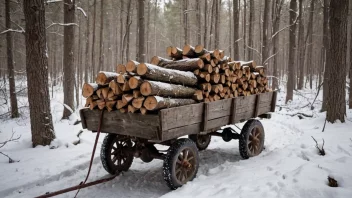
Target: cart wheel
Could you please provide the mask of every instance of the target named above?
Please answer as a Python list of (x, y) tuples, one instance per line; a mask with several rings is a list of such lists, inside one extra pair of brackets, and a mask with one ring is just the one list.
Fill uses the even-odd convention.
[(111, 174), (115, 174), (118, 171), (127, 171), (130, 167), (133, 161), (134, 157), (132, 152), (131, 152), (133, 144), (130, 138), (123, 136), (119, 136), (115, 134), (108, 134), (105, 138), (102, 144), (100, 157), (101, 157), (102, 164), (104, 168), (107, 172)]
[(239, 145), (240, 155), (245, 159), (256, 156), (260, 154), (264, 148), (264, 144), (265, 134), (264, 129), (260, 121), (255, 119), (251, 119), (246, 122), (242, 130), (241, 131), (241, 137), (239, 140)]
[(177, 140), (171, 145), (168, 151), (164, 160), (163, 169), (164, 180), (165, 180), (169, 188), (173, 190), (177, 188), (194, 179), (197, 173), (199, 165), (199, 161), (198, 150), (194, 142), (187, 138), (182, 138)]
[(205, 150), (209, 145), (211, 140), (211, 135), (205, 135), (191, 134), (193, 135), (189, 135), (189, 139), (190, 139), (195, 142), (196, 145), (199, 151)]

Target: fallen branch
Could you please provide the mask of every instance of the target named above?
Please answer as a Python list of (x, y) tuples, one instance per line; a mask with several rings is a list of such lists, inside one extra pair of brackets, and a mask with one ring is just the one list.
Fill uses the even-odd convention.
[(0, 154), (1, 154), (5, 156), (9, 159), (9, 163), (13, 163), (21, 161), (19, 160), (14, 160), (9, 156), (5, 154), (2, 152), (0, 152)]
[(297, 112), (299, 113), (291, 114), (287, 114), (290, 115), (292, 117), (296, 116), (297, 114), (301, 120), (303, 117), (301, 116), (307, 117), (311, 117), (309, 118), (313, 117), (313, 115), (309, 115), (304, 113)]
[(324, 156), (325, 156), (325, 152), (324, 147), (323, 149), (325, 142), (323, 138), (323, 144), (321, 148), (322, 149), (320, 149), (318, 144), (314, 137), (312, 136), (311, 135), (312, 139), (316, 142), (316, 148), (318, 149), (319, 153), (319, 155)]
[(321, 88), (324, 82), (323, 82), (318, 86), (318, 90), (316, 95), (312, 103), (311, 104), (311, 110), (313, 110), (314, 109), (313, 105), (317, 98), (319, 94)]
[[(12, 134), (10, 138), (10, 139), (7, 140), (3, 142), (0, 142), (0, 148), (4, 147), (8, 142), (18, 141), (16, 140), (20, 139), (21, 136), (19, 136), (15, 138), (13, 138), (13, 137), (15, 133), (16, 132), (12, 132)], [(19, 160), (14, 160), (9, 156), (8, 155), (3, 153), (4, 152), (0, 152), (0, 154), (4, 155), (5, 156), (9, 159), (9, 163), (13, 163), (21, 161)]]

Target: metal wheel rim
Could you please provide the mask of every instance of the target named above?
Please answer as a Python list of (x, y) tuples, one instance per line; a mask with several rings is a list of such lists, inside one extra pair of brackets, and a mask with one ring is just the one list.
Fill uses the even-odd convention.
[(208, 135), (197, 135), (197, 140), (198, 144), (203, 145), (207, 143), (209, 141), (209, 137), (211, 136)]
[(110, 156), (109, 158), (112, 165), (116, 168), (124, 166), (128, 161), (129, 153), (129, 148), (133, 147), (132, 146), (132, 144), (129, 138), (115, 138), (114, 142), (112, 144), (110, 151)]
[(182, 150), (177, 157), (177, 159), (175, 169), (175, 174), (176, 178), (180, 183), (184, 184), (191, 179), (192, 179), (195, 173), (196, 169), (196, 160), (194, 150), (193, 152), (190, 148), (186, 148)]
[(247, 144), (249, 152), (253, 155), (258, 155), (261, 151), (261, 145), (263, 136), (261, 131), (259, 127), (254, 127), (250, 133), (249, 132), (248, 142)]

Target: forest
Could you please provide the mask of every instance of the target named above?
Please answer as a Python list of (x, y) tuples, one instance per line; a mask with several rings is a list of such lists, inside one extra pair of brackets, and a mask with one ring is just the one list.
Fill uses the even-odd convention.
[[(137, 152), (140, 159), (125, 176), (126, 184), (114, 180), (94, 193), (94, 188), (82, 191), (82, 197), (115, 196), (112, 187), (120, 185), (121, 196), (166, 197), (192, 196), (201, 197), (210, 197), (211, 182), (216, 179), (225, 191), (213, 195), (217, 197), (228, 197), (237, 192), (223, 183), (237, 174), (222, 175), (221, 170), (238, 172), (237, 166), (248, 171), (254, 171), (245, 166), (252, 162), (258, 166), (264, 163), (270, 164), (265, 169), (279, 168), (276, 173), (285, 180), (286, 176), (295, 178), (289, 183), (277, 183), (274, 177), (270, 175), (269, 184), (265, 183), (266, 172), (257, 169), (259, 177), (256, 186), (269, 186), (269, 190), (259, 190), (255, 196), (271, 197), (269, 193), (280, 194), (278, 189), (283, 189), (286, 197), (293, 194), (294, 186), (298, 185), (298, 194), (292, 197), (308, 197), (318, 188), (320, 197), (330, 197), (330, 193), (336, 192), (338, 197), (350, 197), (352, 191), (344, 187), (352, 184), (352, 173), (342, 174), (341, 167), (351, 166), (352, 129), (352, 0), (104, 0), (3, 0), (0, 4), (0, 166), (9, 171), (0, 189), (0, 193), (7, 197), (21, 197), (21, 191), (32, 197), (48, 192), (47, 187), (57, 191), (66, 183), (74, 185), (85, 175), (93, 146), (92, 164), (97, 143), (102, 158), (104, 146), (109, 136), (99, 138), (101, 123), (92, 130), (88, 122), (98, 122), (99, 118), (83, 120), (83, 109), (89, 107), (93, 112), (98, 110), (128, 114), (118, 118), (139, 121), (125, 126), (127, 122), (111, 123), (108, 129), (114, 130), (121, 125)], [(173, 113), (171, 109), (193, 104), (189, 114), (197, 118), (194, 106), (205, 103), (200, 134), (196, 135), (191, 132), (176, 132), (187, 136), (197, 144), (198, 136), (208, 137), (206, 149), (199, 154), (210, 161), (199, 159), (204, 168), (199, 167), (197, 178), (179, 190), (170, 192), (165, 187), (157, 173), (159, 163), (154, 161), (145, 167), (146, 158), (167, 160), (161, 150), (165, 145), (170, 146), (169, 153), (176, 138), (164, 140), (163, 131), (159, 132), (161, 148), (143, 139), (140, 146), (136, 135), (128, 135), (128, 131), (144, 131), (144, 135), (148, 133), (155, 119), (144, 125), (138, 125), (144, 117), (148, 119), (158, 115), (164, 128), (162, 117)], [(263, 151), (257, 158), (241, 161), (253, 156), (241, 153), (241, 137), (238, 136), (240, 153), (229, 158), (229, 153), (233, 148), (217, 141), (228, 138), (209, 128), (212, 124), (221, 126), (240, 123), (231, 127), (242, 130), (247, 127), (244, 121), (256, 118), (263, 122), (266, 132), (265, 140), (258, 154)], [(236, 113), (236, 103), (243, 96), (249, 105), (250, 97), (254, 100), (248, 107), (255, 112), (241, 120)], [(230, 108), (235, 110), (216, 122), (217, 109), (213, 108), (214, 116), (206, 103), (213, 104), (232, 99), (229, 103), (220, 107), (223, 112)], [(187, 122), (187, 115), (175, 116), (175, 122), (170, 122), (165, 128)], [(100, 179), (102, 167), (110, 173), (117, 172), (103, 162), (93, 178)], [(239, 197), (251, 196), (252, 186), (244, 184)], [(14, 172), (14, 166), (16, 171), (23, 168), (17, 176), (23, 175), (27, 178), (15, 185), (18, 180), (9, 172)], [(337, 181), (343, 189), (338, 192), (327, 188)], [(307, 181), (297, 184), (296, 179), (305, 180), (304, 173), (312, 171), (311, 178)], [(293, 154), (292, 167), (278, 159), (287, 159)], [(248, 176), (240, 175), (234, 182), (250, 180)], [(324, 180), (328, 177), (327, 185), (314, 183), (318, 180)], [(164, 178), (171, 189), (176, 189), (173, 183)], [(313, 166), (325, 171), (322, 177)], [(38, 166), (51, 159), (46, 168)], [(301, 172), (293, 173), (299, 166), (303, 167)], [(134, 184), (136, 176), (144, 178)], [(24, 168), (26, 159), (29, 163), (29, 169)], [(262, 118), (270, 111), (270, 119)], [(268, 106), (259, 106), (262, 99)], [(94, 144), (95, 134), (89, 131), (98, 131)], [(41, 187), (33, 190), (34, 183)], [(290, 167), (288, 171), (278, 166)], [(211, 136), (213, 141), (207, 149)], [(136, 169), (147, 169), (141, 173)], [(218, 159), (209, 160), (212, 155)], [(144, 155), (144, 150), (152, 152)], [(170, 133), (176, 129), (168, 128)], [(51, 154), (59, 156), (56, 160)], [(309, 185), (313, 190), (306, 190)], [(30, 151), (34, 148), (40, 152)], [(194, 186), (200, 190), (193, 191)]]

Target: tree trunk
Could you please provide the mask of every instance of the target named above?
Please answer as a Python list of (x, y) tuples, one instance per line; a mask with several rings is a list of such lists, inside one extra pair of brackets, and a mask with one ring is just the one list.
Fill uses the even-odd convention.
[[(75, 82), (74, 49), (74, 26), (64, 26), (64, 50), (63, 67), (64, 67), (63, 71), (64, 75), (63, 79), (64, 93), (64, 104), (74, 110), (74, 86)], [(75, 23), (75, 0), (64, 0), (64, 24), (71, 23)], [(65, 107), (65, 106), (62, 119), (68, 119), (72, 112)]]
[(246, 38), (247, 32), (247, 0), (242, 0), (244, 1), (244, 5), (243, 12), (244, 10), (243, 21), (243, 58), (246, 60), (248, 60), (248, 54), (246, 53), (247, 45), (247, 36)]
[[(86, 31), (85, 54), (86, 54), (85, 59), (85, 64), (84, 77), (84, 81), (87, 82), (88, 82), (88, 73), (94, 71), (94, 67), (92, 62), (89, 62), (89, 50), (90, 26), (90, 15), (88, 14), (86, 17)], [(89, 2), (87, 2), (87, 7), (86, 9), (88, 13), (89, 13)]]
[(124, 56), (123, 51), (124, 53), (124, 48), (123, 31), (123, 21), (124, 5), (124, 1), (122, 0), (118, 2), (120, 2), (120, 10), (119, 14), (120, 24), (120, 36), (119, 34), (120, 38), (120, 43), (119, 56), (121, 61), (125, 60), (124, 59)]
[(48, 58), (46, 54), (47, 50), (45, 20), (45, 4), (44, 0), (33, 0), (29, 1), (23, 1), (23, 6), (26, 25), (25, 31), (26, 53), (26, 68), (27, 76), (28, 98), (30, 113), (32, 140), (33, 146), (42, 145), (49, 145), (54, 138), (55, 140), (55, 135), (52, 121), (52, 117), (50, 107), (50, 99), (48, 85)]
[(276, 33), (279, 31), (280, 24), (281, 10), (282, 10), (283, 0), (274, 0), (273, 3), (272, 13), (273, 27), (273, 33), (274, 37), (272, 38), (273, 52), (274, 57), (273, 66), (273, 74), (274, 78), (273, 79), (273, 83), (272, 87), (274, 90), (278, 88), (278, 80), (279, 76), (278, 67), (278, 52), (279, 36), (280, 35)]
[[(11, 118), (15, 118), (19, 117), (18, 107), (17, 100), (16, 89), (14, 72), (13, 53), (13, 38), (12, 34), (14, 34), (10, 31), (9, 30), (6, 34), (7, 52), (7, 56), (8, 74), (10, 94), (11, 112)], [(11, 29), (10, 8), (10, 0), (5, 0), (6, 29)], [(0, 70), (2, 69), (1, 67)]]
[(125, 23), (126, 27), (125, 34), (123, 40), (123, 52), (126, 48), (125, 55), (125, 61), (127, 62), (129, 59), (129, 50), (130, 42), (129, 44), (130, 38), (130, 27), (132, 23), (131, 17), (132, 13), (131, 15), (132, 10), (131, 9), (131, 5), (132, 1), (128, 1), (127, 8), (126, 25)]
[[(99, 72), (98, 67), (94, 66), (96, 65), (95, 46), (96, 35), (95, 33), (96, 27), (96, 8), (97, 0), (94, 0), (93, 17), (93, 22), (92, 29), (93, 27), (92, 38), (92, 49), (91, 53), (92, 58), (91, 62), (93, 71), (92, 73), (92, 77), (96, 75)], [(94, 79), (93, 77), (92, 79)]]
[(327, 108), (326, 121), (333, 123), (337, 120), (340, 120), (341, 122), (345, 122), (346, 108), (345, 98), (346, 90), (346, 68), (347, 34), (348, 0), (342, 0), (336, 1), (332, 0), (330, 4), (330, 22), (329, 22), (331, 33), (331, 64), (328, 65), (329, 69), (328, 77), (329, 79), (329, 92), (327, 104)]
[(249, 48), (253, 48), (254, 40), (253, 42), (254, 36), (254, 28), (253, 28), (255, 20), (254, 16), (255, 14), (255, 9), (254, 0), (249, 0), (250, 11), (249, 22), (250, 20), (249, 27), (249, 31), (248, 46), (247, 51), (248, 49), (247, 55), (248, 53), (248, 59), (254, 60), (253, 59), (253, 50)]
[(183, 18), (183, 22), (182, 20), (184, 31), (184, 45), (190, 44), (189, 36), (188, 17), (188, 10), (187, 12), (188, 6), (188, 0), (182, 0), (182, 4)]
[(197, 39), (197, 43), (200, 44), (201, 44), (202, 41), (201, 36), (201, 7), (200, 0), (196, 0), (196, 4), (197, 8), (196, 18), (197, 24), (196, 23), (197, 29), (197, 33), (196, 31), (197, 37), (196, 35)]
[[(351, 26), (350, 35), (350, 60), (349, 65), (350, 63), (349, 74), (350, 83), (349, 86), (350, 86), (349, 91), (349, 109), (352, 109), (352, 28)], [(350, 25), (352, 23), (352, 19), (351, 17), (351, 21)]]
[(221, 0), (214, 0), (216, 1), (216, 5), (215, 12), (216, 10), (215, 17), (215, 40), (214, 38), (215, 42), (215, 49), (218, 49), (220, 46), (220, 28), (221, 30), (220, 21), (221, 5)]
[(297, 65), (299, 68), (299, 74), (298, 89), (301, 90), (303, 89), (304, 79), (304, 72), (305, 66), (304, 68), (305, 62), (305, 47), (303, 46), (307, 45), (304, 43), (304, 30), (303, 11), (303, 0), (299, 0), (299, 16), (298, 21), (299, 25), (298, 38), (298, 54), (299, 52)]
[(232, 28), (232, 19), (233, 21), (231, 8), (232, 6), (231, 1), (228, 1), (228, 13), (229, 17), (228, 22), (229, 22), (228, 27), (229, 25), (228, 29), (229, 27), (229, 46), (228, 44), (229, 50), (228, 48), (228, 53), (230, 57), (233, 57), (232, 48), (232, 38), (233, 40), (232, 33), (233, 29)]
[(101, 0), (100, 6), (101, 4), (100, 11), (100, 33), (99, 38), (100, 36), (99, 43), (99, 62), (98, 71), (105, 70), (104, 63), (104, 45), (103, 47), (104, 41), (103, 43), (104, 37), (104, 13), (105, 15), (104, 6), (104, 0)]
[(204, 28), (203, 41), (204, 39), (203, 43), (205, 48), (209, 47), (206, 45), (208, 44), (207, 41), (208, 40), (207, 33), (207, 28), (208, 26), (207, 21), (208, 5), (208, 0), (205, 0), (204, 3)]
[(164, 98), (157, 96), (148, 96), (144, 103), (144, 107), (148, 110), (152, 111), (161, 109), (174, 107), (192, 104), (196, 103), (196, 101), (191, 99), (178, 99)]
[(323, 29), (323, 35), (324, 55), (324, 71), (323, 90), (323, 100), (322, 107), (321, 111), (325, 111), (327, 110), (327, 106), (329, 91), (329, 79), (328, 77), (330, 61), (331, 57), (330, 52), (330, 43), (329, 24), (329, 0), (324, 0), (324, 6), (323, 10), (324, 14)]
[(150, 0), (147, 0), (148, 4), (147, 2), (148, 7), (147, 16), (146, 33), (146, 38), (147, 42), (145, 42), (146, 46), (146, 54), (145, 58), (148, 59), (149, 59), (150, 55), (149, 57), (149, 34), (150, 20), (151, 4)]
[(233, 26), (234, 36), (233, 40), (234, 54), (234, 60), (240, 60), (239, 47), (239, 32), (240, 30), (239, 23), (240, 25), (239, 20), (240, 20), (239, 15), (239, 0), (234, 0), (233, 3), (233, 20), (234, 28)]
[(216, 48), (214, 47), (213, 46), (213, 42), (214, 38), (213, 33), (214, 27), (213, 29), (214, 25), (213, 27), (214, 24), (215, 14), (214, 10), (216, 10), (216, 0), (212, 0), (211, 12), (210, 25), (210, 38), (209, 47), (212, 48)]
[(308, 34), (308, 52), (307, 56), (309, 61), (308, 62), (307, 64), (310, 77), (309, 79), (310, 85), (310, 89), (314, 88), (313, 87), (312, 82), (313, 71), (315, 67), (314, 68), (313, 55), (313, 23), (314, 17), (313, 19), (314, 10), (315, 0), (311, 0), (309, 17)]
[(296, 37), (296, 20), (295, 22), (297, 15), (297, 0), (291, 0), (290, 3), (290, 18), (289, 23), (290, 27), (289, 36), (289, 51), (288, 70), (287, 93), (286, 96), (286, 103), (291, 100), (293, 100), (293, 92), (295, 85), (295, 79), (294, 81), (295, 75), (295, 65)]
[(138, 0), (138, 12), (139, 28), (138, 35), (139, 39), (138, 54), (139, 56), (137, 61), (141, 62), (145, 62), (145, 25), (144, 8), (145, 0)]
[(270, 0), (265, 0), (264, 9), (264, 18), (262, 32), (263, 30), (262, 47), (262, 65), (267, 66), (267, 59), (269, 55), (269, 49), (270, 51), (268, 39), (269, 23), (269, 18), (270, 8), (269, 3), (270, 5)]

